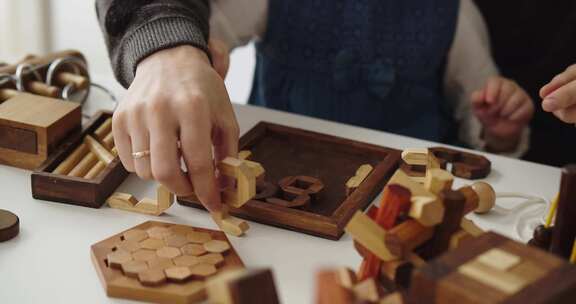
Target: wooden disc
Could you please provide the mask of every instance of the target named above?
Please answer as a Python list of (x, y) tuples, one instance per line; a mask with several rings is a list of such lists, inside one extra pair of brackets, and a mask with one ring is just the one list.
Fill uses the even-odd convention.
[(19, 231), (19, 218), (14, 214), (8, 211), (0, 209), (0, 242), (6, 241), (11, 239), (18, 235)]

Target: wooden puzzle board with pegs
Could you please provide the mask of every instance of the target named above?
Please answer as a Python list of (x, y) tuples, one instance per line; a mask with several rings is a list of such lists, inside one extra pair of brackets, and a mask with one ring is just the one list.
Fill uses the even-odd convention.
[[(356, 211), (367, 207), (378, 194), (388, 179), (397, 168), (400, 157), (400, 151), (392, 149), (266, 122), (260, 122), (240, 139), (239, 150), (247, 150), (251, 152), (250, 160), (261, 164), (265, 170), (265, 183), (273, 187), (286, 182), (289, 176), (305, 177), (294, 183), (295, 187), (320, 189), (315, 195), (312, 202), (299, 204), (297, 198), (279, 197), (282, 190), (274, 195), (275, 190), (266, 197), (256, 194), (257, 199), (253, 199), (240, 208), (230, 208), (231, 215), (300, 232), (336, 240), (342, 236), (344, 226)], [(361, 184), (353, 192), (346, 188), (347, 181), (357, 175), (359, 168), (364, 165), (370, 165), (373, 169), (367, 176), (363, 176)], [(201, 208), (200, 204), (193, 198), (179, 197), (179, 204)], [(266, 201), (277, 197), (285, 202), (275, 203)]]
[(205, 279), (227, 270), (244, 268), (243, 263), (223, 232), (181, 225), (152, 221), (148, 221), (95, 244), (91, 248), (91, 254), (92, 260), (108, 296), (149, 302), (168, 303), (197, 303), (206, 300)]

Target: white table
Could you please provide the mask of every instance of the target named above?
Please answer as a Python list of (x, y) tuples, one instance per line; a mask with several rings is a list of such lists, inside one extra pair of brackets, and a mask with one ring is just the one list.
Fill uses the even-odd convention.
[[(100, 209), (93, 209), (35, 200), (31, 197), (30, 172), (0, 165), (0, 209), (10, 210), (18, 215), (21, 221), (21, 233), (16, 239), (0, 244), (0, 303), (34, 303), (38, 302), (61, 303), (120, 303), (129, 301), (107, 298), (90, 259), (90, 245), (147, 220), (158, 220), (214, 229), (215, 225), (205, 212), (175, 204), (160, 218), (112, 209), (105, 206)], [(272, 267), (282, 302), (290, 304), (312, 303), (314, 299), (316, 270), (324, 266), (348, 266), (356, 269), (361, 260), (353, 247), (351, 238), (346, 235), (338, 242), (250, 222), (251, 228), (245, 238), (230, 238), (247, 267)], [(430, 146), (435, 144), (419, 140), (255, 107), (236, 105), (235, 110), (243, 133), (260, 121), (264, 120), (399, 149)], [(493, 171), (487, 180), (499, 191), (528, 193), (551, 199), (559, 189), (560, 169), (492, 155), (487, 155), (493, 164)], [(511, 237), (517, 237), (514, 228), (517, 216), (500, 212), (482, 216), (471, 216), (481, 227), (491, 229)], [(154, 197), (155, 183), (140, 181), (136, 176), (130, 176), (118, 190), (140, 196)], [(528, 217), (523, 213), (522, 223), (533, 225), (541, 220), (542, 214)], [(502, 206), (515, 204), (514, 200), (499, 200), (498, 204)], [(457, 186), (470, 182), (458, 180)]]

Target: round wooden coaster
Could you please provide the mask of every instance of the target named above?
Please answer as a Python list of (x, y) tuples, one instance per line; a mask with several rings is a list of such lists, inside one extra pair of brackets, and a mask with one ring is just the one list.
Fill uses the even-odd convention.
[(6, 241), (11, 239), (18, 235), (19, 231), (19, 218), (14, 214), (8, 211), (0, 209), (0, 242)]

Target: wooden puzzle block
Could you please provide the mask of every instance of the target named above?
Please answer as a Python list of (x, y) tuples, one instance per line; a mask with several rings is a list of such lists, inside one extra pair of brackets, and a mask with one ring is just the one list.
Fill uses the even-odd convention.
[(170, 198), (172, 195), (164, 186), (158, 186), (157, 190), (157, 194), (159, 201), (148, 198), (144, 198), (139, 201), (130, 194), (120, 193), (115, 193), (111, 196), (106, 201), (110, 207), (123, 210), (128, 211), (158, 216), (165, 212), (171, 205), (170, 202)]
[(338, 274), (331, 270), (323, 270), (318, 272), (316, 278), (316, 285), (317, 283), (316, 291), (317, 291), (315, 304), (347, 304), (354, 303), (355, 296), (352, 290), (344, 287), (340, 284)]
[(228, 209), (226, 205), (223, 205), (221, 211), (217, 212), (212, 212), (211, 215), (214, 221), (219, 227), (223, 231), (228, 234), (239, 237), (243, 235), (249, 228), (248, 223), (240, 219), (233, 217), (228, 214)]
[(491, 170), (491, 162), (484, 156), (461, 151), (444, 147), (436, 147), (428, 149), (441, 161), (452, 163), (452, 174), (457, 177), (468, 179), (479, 179), (487, 177)]
[(17, 236), (19, 232), (19, 219), (16, 215), (11, 212), (6, 210), (0, 209), (0, 242), (7, 241)]
[(110, 207), (119, 209), (132, 208), (138, 203), (138, 201), (133, 195), (125, 193), (116, 192), (111, 196), (106, 201)]
[(356, 284), (352, 289), (357, 299), (361, 301), (375, 302), (379, 300), (380, 296), (379, 288), (374, 278), (370, 278)]
[(209, 302), (215, 304), (250, 304), (254, 303), (273, 304), (278, 304), (279, 301), (272, 273), (270, 269), (257, 269), (253, 270), (236, 270), (223, 273), (208, 280), (206, 286)]
[[(278, 182), (279, 186), (284, 193), (284, 194), (293, 198), (309, 196), (311, 201), (316, 201), (319, 195), (324, 188), (324, 185), (320, 179), (314, 177), (301, 175), (299, 176), (289, 176), (285, 177)], [(300, 199), (305, 201), (305, 199)]]
[(441, 195), (445, 209), (443, 221), (436, 226), (433, 238), (427, 243), (422, 255), (426, 258), (431, 258), (435, 257), (449, 249), (450, 245), (450, 240), (453, 234), (459, 230), (462, 219), (464, 215), (465, 198), (460, 192), (449, 190), (444, 190)]
[(574, 241), (576, 238), (576, 223), (574, 219), (576, 219), (576, 165), (568, 165), (563, 168), (562, 171), (561, 183), (555, 220), (550, 249), (551, 252), (560, 256), (566, 259), (569, 259), (571, 255)]
[(165, 210), (172, 206), (172, 205), (174, 201), (174, 194), (169, 191), (165, 186), (161, 185), (160, 184), (157, 188), (157, 198), (158, 206), (161, 210)]
[(404, 149), (401, 155), (404, 162), (409, 165), (422, 165), (426, 166), (428, 163), (428, 149), (426, 148), (411, 148), (407, 149)]
[(349, 222), (345, 229), (346, 232), (352, 236), (352, 238), (366, 248), (383, 261), (387, 261), (399, 259), (391, 253), (386, 243), (386, 231), (366, 215), (360, 211), (358, 211)]
[(355, 173), (355, 175), (348, 180), (345, 185), (346, 189), (346, 195), (348, 196), (352, 194), (360, 185), (372, 171), (373, 169), (372, 165), (366, 164), (362, 164)]
[(403, 222), (389, 230), (386, 235), (386, 243), (389, 250), (394, 256), (401, 257), (406, 257), (416, 248), (420, 246), (432, 238), (434, 233), (434, 228), (425, 226), (414, 220), (410, 219)]
[(114, 155), (109, 151), (99, 142), (91, 136), (87, 135), (84, 139), (84, 142), (88, 147), (91, 153), (92, 153), (101, 161), (108, 165), (115, 159)]
[(237, 159), (227, 157), (217, 166), (221, 174), (231, 177), (236, 179), (236, 188), (231, 190), (225, 190), (223, 197), (224, 203), (235, 208), (239, 208), (256, 195), (256, 172), (244, 161)]
[[(462, 246), (445, 254), (414, 271), (412, 283), (409, 296), (414, 303), (460, 303), (464, 304), (475, 303), (508, 303), (512, 304), (529, 303), (572, 303), (576, 293), (576, 267), (567, 263), (556, 257), (538, 249), (526, 246), (491, 232), (487, 232)], [(505, 255), (514, 256), (519, 259), (506, 257), (504, 262), (498, 259), (503, 251)]]
[[(92, 260), (108, 296), (151, 302), (174, 303), (199, 303), (206, 300), (205, 280), (222, 273), (243, 267), (243, 263), (222, 232), (186, 226), (151, 221), (144, 223), (126, 231), (91, 246)], [(178, 248), (167, 246), (154, 250), (140, 249), (133, 252), (128, 252), (117, 248), (116, 245), (126, 241), (125, 236), (137, 237), (140, 243), (181, 234), (186, 235), (190, 233), (205, 233), (211, 239), (226, 243), (231, 247), (225, 253), (214, 257), (206, 253), (196, 256), (183, 255), (184, 251)], [(194, 263), (184, 263), (184, 260), (194, 259)], [(207, 262), (215, 258), (220, 259), (212, 264)], [(146, 238), (142, 240), (142, 230), (146, 233)], [(183, 246), (198, 244), (189, 242)]]
[[(287, 176), (308, 176), (317, 178), (325, 185), (317, 199), (311, 197), (311, 204), (303, 208), (288, 208), (270, 203), (265, 200), (272, 197), (286, 200), (281, 193), (260, 198), (255, 197), (239, 208), (230, 208), (231, 215), (279, 227), (330, 239), (339, 239), (343, 233), (346, 224), (356, 211), (367, 207), (380, 192), (386, 181), (396, 168), (400, 155), (398, 150), (363, 143), (265, 122), (261, 122), (241, 137), (238, 150), (248, 150), (252, 153), (250, 160), (261, 164), (266, 171), (266, 182), (276, 185)], [(371, 165), (374, 169), (366, 178), (352, 196), (347, 196), (344, 186), (349, 178), (354, 175), (358, 168), (365, 164)], [(180, 204), (200, 208), (204, 208), (194, 196), (177, 198)]]
[(466, 246), (466, 244), (470, 241), (474, 239), (474, 236), (473, 236), (464, 230), (458, 230), (451, 236), (449, 245), (449, 249), (452, 250), (459, 248), (461, 246)]
[(451, 190), (454, 179), (454, 176), (447, 171), (441, 169), (435, 168), (427, 170), (427, 173), (425, 177), (424, 187), (430, 192), (437, 195), (445, 190)]
[(100, 139), (93, 133), (113, 115), (109, 112), (99, 112), (90, 119), (80, 133), (76, 133), (66, 138), (60, 149), (32, 174), (32, 194), (33, 198), (94, 208), (99, 208), (105, 203), (107, 199), (124, 180), (128, 174), (118, 158), (114, 147), (110, 152), (115, 157), (111, 164), (103, 166), (93, 152), (88, 152), (88, 148), (84, 143), (84, 136), (93, 134), (95, 139)]
[(460, 227), (469, 234), (474, 237), (478, 236), (484, 233), (485, 233), (485, 231), (479, 227), (472, 221), (468, 219), (464, 218), (463, 218), (460, 223)]
[(81, 109), (79, 104), (25, 93), (21, 93), (0, 103), (0, 163), (26, 169), (33, 169), (39, 166), (53, 154), (64, 139), (81, 129)]

